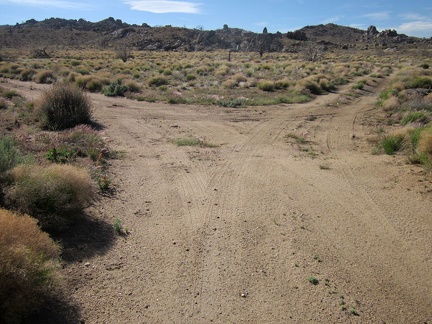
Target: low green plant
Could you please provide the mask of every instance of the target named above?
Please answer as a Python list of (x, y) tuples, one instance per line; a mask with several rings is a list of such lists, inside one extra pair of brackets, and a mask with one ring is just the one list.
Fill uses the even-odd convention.
[(343, 85), (348, 84), (348, 80), (346, 78), (340, 77), (338, 78), (336, 78), (333, 82), (334, 85)]
[(356, 84), (355, 83), (352, 87), (353, 90), (363, 90), (366, 84), (367, 83), (363, 80), (358, 81)]
[(66, 147), (55, 148), (56, 147), (49, 149), (49, 150), (45, 155), (46, 159), (50, 161), (56, 163), (66, 163), (74, 159), (76, 154), (74, 150)]
[(121, 220), (117, 218), (114, 222), (113, 227), (114, 227), (114, 231), (119, 235), (128, 235), (129, 233), (128, 227), (127, 229), (125, 226), (124, 228)]
[(402, 118), (401, 123), (402, 125), (406, 125), (413, 122), (418, 122), (424, 124), (428, 123), (430, 119), (430, 115), (425, 112), (421, 111), (412, 111), (414, 112), (410, 112)]
[(115, 96), (124, 96), (127, 91), (128, 91), (128, 87), (125, 85), (123, 85), (121, 79), (117, 79), (117, 80), (111, 83), (111, 84), (104, 88), (103, 93), (106, 96), (112, 97)]
[(218, 101), (218, 105), (223, 107), (232, 108), (237, 108), (245, 105), (246, 101), (245, 99), (224, 99)]
[(204, 140), (202, 140), (192, 137), (189, 137), (185, 138), (179, 138), (174, 140), (174, 144), (175, 144), (178, 146), (192, 146), (211, 147), (216, 147), (216, 145), (210, 143)]
[(360, 316), (360, 315), (357, 310), (353, 307), (350, 308), (350, 313), (356, 316)]
[(3, 135), (0, 140), (0, 174), (14, 167), (23, 161), (23, 156), (20, 151), (13, 137)]
[(36, 110), (36, 114), (40, 121), (43, 128), (50, 130), (61, 130), (73, 127), (80, 124), (86, 124), (90, 123), (92, 112), (92, 108), (90, 100), (84, 93), (82, 90), (73, 85), (64, 83), (58, 83), (51, 89), (45, 92), (40, 100)]
[(310, 283), (314, 285), (318, 285), (319, 284), (319, 280), (316, 278), (312, 276), (308, 277), (307, 279)]
[(402, 148), (404, 138), (400, 136), (392, 135), (387, 135), (389, 136), (385, 136), (381, 142), (381, 145), (386, 155), (392, 155), (394, 154)]
[(102, 174), (97, 176), (97, 182), (100, 190), (103, 191), (108, 191), (111, 187), (111, 179), (107, 176)]
[(202, 143), (201, 142), (199, 139), (195, 138), (179, 138), (175, 140), (174, 139), (174, 143), (178, 146), (198, 146)]
[(40, 230), (36, 220), (26, 215), (19, 215), (0, 208), (0, 258), (1, 262), (0, 271), (0, 323), (19, 323), (24, 320), (27, 315), (43, 303), (48, 296), (53, 293), (58, 283), (57, 270), (59, 269), (60, 247), (45, 233)]

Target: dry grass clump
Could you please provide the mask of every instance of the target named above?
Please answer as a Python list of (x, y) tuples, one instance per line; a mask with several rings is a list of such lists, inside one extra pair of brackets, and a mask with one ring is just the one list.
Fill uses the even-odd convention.
[(55, 82), (56, 80), (56, 78), (53, 71), (40, 71), (34, 76), (34, 80), (36, 83), (43, 84), (50, 84)]
[(73, 127), (80, 124), (85, 124), (89, 123), (92, 115), (92, 108), (89, 98), (84, 94), (82, 90), (73, 85), (64, 83), (60, 83), (53, 86), (51, 90), (45, 92), (38, 103), (37, 107), (36, 114), (40, 121), (43, 128), (51, 130), (60, 130)]
[(400, 107), (401, 103), (401, 101), (396, 97), (392, 96), (383, 102), (383, 109), (386, 111), (391, 111), (396, 109)]
[(26, 215), (18, 215), (0, 208), (0, 323), (19, 323), (32, 311), (43, 303), (45, 298), (52, 292), (56, 285), (56, 271), (59, 266), (60, 247), (50, 239), (48, 235), (40, 230), (36, 223), (36, 220)]
[(419, 137), (417, 149), (420, 155), (424, 155), (427, 159), (429, 164), (432, 165), (432, 128), (429, 127), (422, 132), (421, 133)]
[(79, 213), (91, 203), (94, 194), (91, 179), (87, 171), (83, 169), (70, 165), (64, 164), (55, 164), (45, 167), (33, 165), (19, 165), (10, 171), (10, 180), (12, 184), (6, 191), (6, 203), (13, 208), (32, 215), (39, 219), (44, 227), (61, 226), (65, 224), (75, 213)]

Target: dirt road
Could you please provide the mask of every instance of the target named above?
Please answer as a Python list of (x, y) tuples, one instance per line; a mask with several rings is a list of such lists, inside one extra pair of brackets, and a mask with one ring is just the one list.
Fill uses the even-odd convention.
[[(432, 213), (431, 184), (420, 167), (407, 165), (402, 157), (374, 155), (368, 141), (376, 132), (374, 121), (377, 114), (374, 104), (379, 85), (374, 83), (358, 99), (342, 100), (343, 92), (322, 96), (307, 104), (235, 109), (142, 103), (123, 99), (92, 95), (97, 122), (101, 123), (113, 149), (124, 152), (124, 157), (112, 162), (113, 183), (117, 190), (116, 196), (103, 198), (89, 212), (111, 225), (118, 217), (131, 234), (116, 238), (109, 248), (80, 260), (65, 264), (63, 271), (73, 298), (81, 308), (80, 318), (87, 323), (392, 323), (432, 323)], [(200, 147), (178, 147), (172, 140), (187, 137), (199, 138), (211, 145)], [(310, 282), (314, 278), (319, 282), (315, 285)]]

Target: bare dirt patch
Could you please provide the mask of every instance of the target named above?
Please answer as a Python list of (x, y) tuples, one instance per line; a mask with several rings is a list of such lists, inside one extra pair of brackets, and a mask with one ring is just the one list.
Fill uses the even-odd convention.
[[(420, 167), (405, 164), (403, 157), (372, 155), (367, 139), (375, 133), (374, 117), (378, 113), (374, 106), (378, 83), (358, 98), (345, 102), (341, 93), (321, 96), (309, 104), (234, 109), (179, 105), (150, 104), (91, 94), (97, 122), (103, 125), (111, 147), (124, 153), (124, 158), (112, 161), (111, 168), (116, 195), (102, 198), (87, 212), (96, 219), (91, 241), (109, 243), (109, 249), (98, 249), (99, 253), (84, 253), (98, 244), (88, 242), (80, 247), (82, 252), (75, 258), (69, 254), (62, 271), (71, 298), (81, 313), (73, 315), (88, 323), (126, 322), (131, 323), (294, 323), (315, 322), (416, 323), (431, 322), (432, 290), (431, 276), (432, 260), (432, 199), (427, 190), (432, 186)], [(112, 224), (119, 218), (130, 233), (113, 239), (105, 231), (105, 223)], [(36, 97), (41, 89), (28, 83), (10, 82), (10, 86), (30, 97)], [(189, 137), (198, 138), (215, 146), (176, 146), (172, 140)], [(296, 142), (290, 134), (302, 139)], [(99, 238), (98, 227), (104, 230)]]

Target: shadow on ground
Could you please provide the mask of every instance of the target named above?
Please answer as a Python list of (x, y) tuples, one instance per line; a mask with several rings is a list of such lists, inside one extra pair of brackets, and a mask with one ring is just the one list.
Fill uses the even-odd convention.
[(58, 232), (51, 233), (53, 239), (59, 242), (63, 248), (62, 251), (62, 258), (63, 262), (67, 263), (79, 261), (98, 255), (103, 255), (109, 250), (114, 243), (116, 236), (113, 227), (113, 225), (100, 218), (87, 214), (83, 214), (76, 217), (76, 218), (72, 224)]
[(60, 293), (53, 296), (49, 297), (38, 310), (32, 313), (27, 319), (22, 322), (24, 324), (33, 324), (37, 323), (50, 324), (56, 324), (60, 323), (65, 324), (72, 324), (83, 323), (81, 320), (81, 316), (79, 307), (71, 300), (63, 296), (67, 295), (64, 293)]

